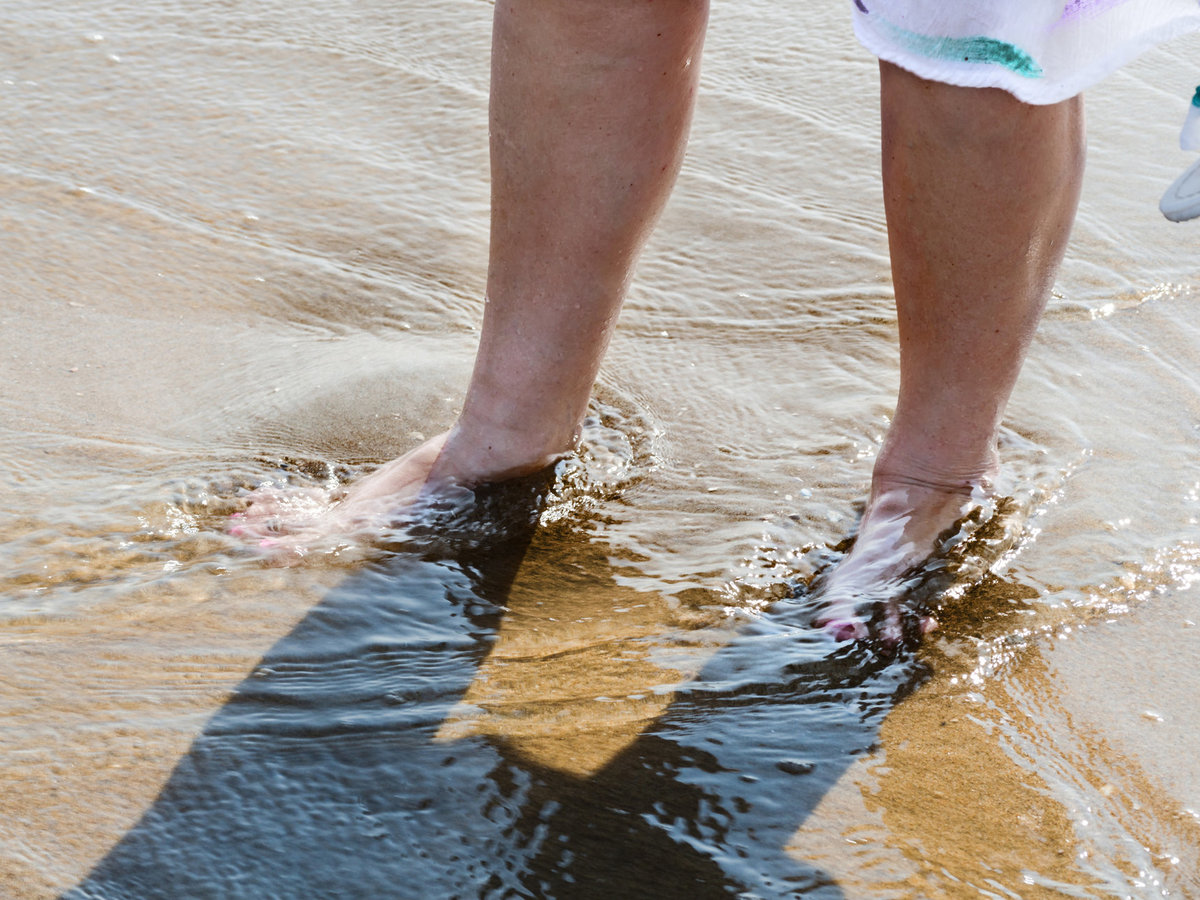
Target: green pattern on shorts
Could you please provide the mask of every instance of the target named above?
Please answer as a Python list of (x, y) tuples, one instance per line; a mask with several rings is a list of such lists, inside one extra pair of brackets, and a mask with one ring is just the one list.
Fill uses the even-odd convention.
[(999, 65), (1025, 77), (1040, 78), (1044, 72), (1031, 55), (1014, 44), (985, 36), (957, 38), (922, 34), (904, 29), (884, 20), (879, 21), (891, 33), (894, 40), (912, 52), (931, 58), (950, 61), (955, 60), (971, 63)]

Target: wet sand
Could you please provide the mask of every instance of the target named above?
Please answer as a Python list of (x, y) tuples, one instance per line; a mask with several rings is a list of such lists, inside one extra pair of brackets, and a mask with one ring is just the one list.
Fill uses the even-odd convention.
[[(258, 5), (252, 12), (210, 3), (132, 10), (16, 3), (0, 14), (3, 225), (0, 391), (0, 895), (53, 898), (105, 870), (115, 899), (121, 865), (157, 858), (161, 891), (221, 844), (220, 825), (242, 822), (264, 846), (320, 847), (315, 821), (340, 811), (337, 778), (371, 794), (365, 819), (327, 826), (365, 861), (342, 881), (365, 897), (423, 853), (436, 862), (417, 896), (483, 895), (491, 877), (519, 896), (603, 896), (617, 877), (626, 896), (787, 895), (866, 897), (1200, 896), (1197, 687), (1189, 664), (1200, 648), (1200, 374), (1198, 231), (1161, 220), (1156, 199), (1189, 160), (1173, 143), (1195, 80), (1195, 39), (1156, 51), (1089, 94), (1090, 170), (1068, 261), (1006, 422), (1004, 479), (1015, 499), (1006, 555), (970, 559), (932, 635), (911, 659), (830, 663), (812, 640), (746, 642), (764, 609), (832, 560), (853, 526), (896, 387), (894, 327), (878, 179), (874, 63), (853, 44), (842, 3), (821, 4), (810, 23), (755, 0), (714, 9), (693, 144), (676, 193), (643, 263), (600, 383), (587, 452), (502, 592), (504, 612), (469, 609), (497, 594), (454, 554), (368, 563), (351, 551), (286, 572), (266, 567), (222, 530), (246, 489), (271, 478), (314, 484), (352, 477), (450, 423), (471, 363), (486, 251), (486, 4)], [(339, 740), (292, 750), (282, 725), (261, 726), (268, 697), (303, 705), (309, 731), (373, 694), (376, 675), (322, 661), (321, 614), (361, 603), (389, 625), (346, 630), (344, 660), (390, 660), (381, 717), (339, 758)], [(248, 787), (194, 775), (251, 732), (264, 742), (240, 751)], [(214, 896), (235, 896), (236, 862), (207, 875)], [(307, 667), (299, 681), (279, 680), (270, 662), (281, 655)], [(571, 861), (538, 843), (548, 833), (576, 850)], [(203, 799), (208, 822), (170, 816)], [(466, 603), (452, 624), (439, 597)], [(200, 835), (190, 858), (176, 835)], [(274, 883), (267, 851), (258, 888)]]

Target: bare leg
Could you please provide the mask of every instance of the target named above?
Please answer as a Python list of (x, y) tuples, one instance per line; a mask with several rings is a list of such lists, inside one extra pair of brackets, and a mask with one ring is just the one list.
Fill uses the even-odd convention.
[(703, 0), (502, 0), (497, 4), (493, 55), (491, 125), (493, 192), (491, 250), (483, 334), (464, 408), (439, 462), (439, 469), (455, 477), (496, 476), (539, 467), (572, 447), (639, 253), (668, 196), (683, 157), (696, 88), (707, 7)]
[(998, 465), (996, 438), (999, 424), (1063, 255), (1076, 208), (1084, 158), (1082, 98), (1050, 106), (1029, 106), (1002, 91), (960, 88), (923, 80), (893, 65), (881, 63), (883, 179), (900, 341), (901, 385), (894, 419), (874, 468), (872, 488), (854, 549), (826, 582), (827, 617), (839, 638), (862, 637), (866, 630), (854, 610), (860, 603), (886, 595), (886, 585), (929, 557), (938, 535), (961, 515), (973, 492), (987, 491)]
[[(453, 428), (352, 486), (345, 499), (311, 526), (327, 533), (368, 528), (429, 485), (453, 482), (471, 484), (534, 471), (571, 449), (640, 251), (669, 194), (683, 157), (692, 111), (707, 13), (707, 0), (498, 0), (495, 13), (490, 114), (492, 174), (492, 234), (482, 339), (462, 412)], [(269, 517), (288, 518), (280, 504), (264, 497), (247, 511), (246, 532)]]

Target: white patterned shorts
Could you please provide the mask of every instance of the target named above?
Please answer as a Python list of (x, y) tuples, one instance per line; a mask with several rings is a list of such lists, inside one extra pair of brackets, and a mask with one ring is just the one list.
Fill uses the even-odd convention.
[(1200, 0), (853, 0), (855, 29), (860, 41), (874, 54), (928, 79), (965, 86), (1002, 88), (1029, 103), (1055, 103), (1081, 92), (1151, 46), (1200, 27)]

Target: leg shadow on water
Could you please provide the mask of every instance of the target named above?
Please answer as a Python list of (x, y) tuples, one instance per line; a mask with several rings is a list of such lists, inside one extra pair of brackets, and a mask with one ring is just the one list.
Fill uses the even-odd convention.
[(513, 742), (490, 736), (438, 737), (444, 718), (463, 697), (493, 646), (514, 578), (523, 565), (584, 572), (610, 586), (604, 549), (578, 533), (569, 541), (532, 540), (536, 509), (517, 526), (458, 528), (417, 536), (343, 582), (266, 655), (194, 742), (145, 816), (64, 900), (335, 898), (696, 898), (842, 897), (828, 876), (783, 852), (789, 839), (856, 756), (873, 747), (884, 714), (919, 682), (920, 670), (909, 656), (882, 659), (862, 650), (839, 649), (816, 631), (799, 627), (746, 635), (717, 653), (691, 685), (678, 691), (663, 714), (597, 771), (585, 777), (535, 762)]

